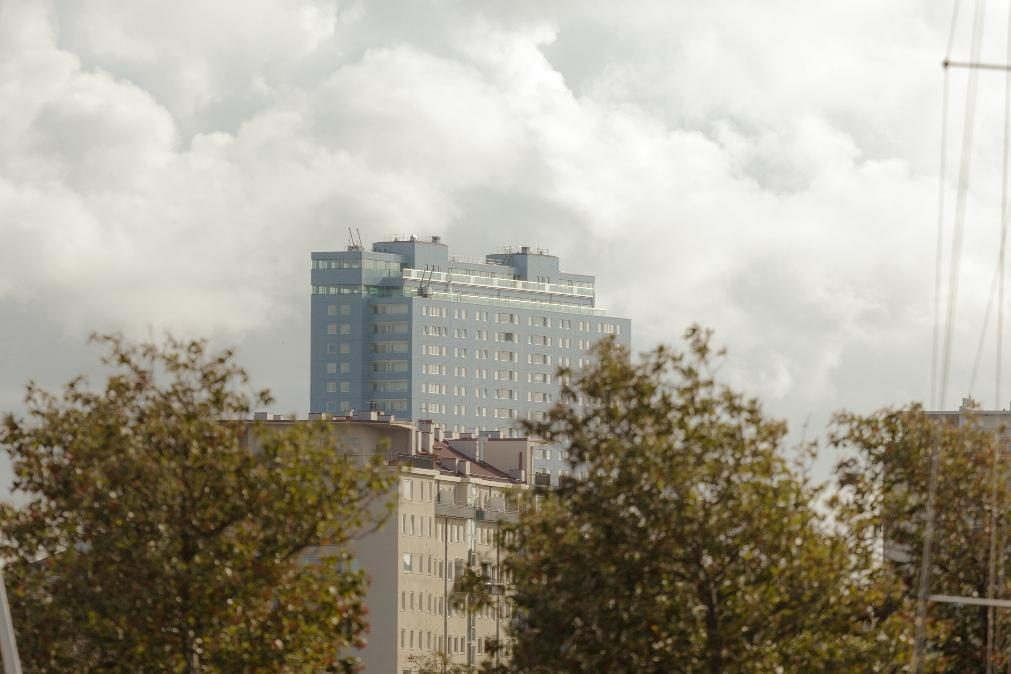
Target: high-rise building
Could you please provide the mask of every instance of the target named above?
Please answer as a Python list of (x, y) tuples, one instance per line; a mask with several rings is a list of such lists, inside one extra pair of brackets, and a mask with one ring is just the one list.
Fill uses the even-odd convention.
[[(449, 248), (437, 237), (393, 236), (391, 240), (373, 243), (371, 251), (356, 243), (339, 252), (312, 252), (310, 411), (340, 414), (364, 409), (385, 412), (407, 420), (431, 419), (450, 432), (499, 431), (502, 437), (518, 435), (517, 420), (540, 418), (558, 399), (557, 367), (565, 365), (577, 370), (589, 362), (588, 349), (602, 336), (611, 335), (627, 347), (630, 343), (630, 320), (610, 316), (595, 304), (594, 276), (561, 272), (559, 259), (543, 250), (524, 247), (487, 255), (482, 261), (449, 256)], [(569, 470), (561, 449), (545, 447), (535, 459), (534, 470), (556, 474)]]

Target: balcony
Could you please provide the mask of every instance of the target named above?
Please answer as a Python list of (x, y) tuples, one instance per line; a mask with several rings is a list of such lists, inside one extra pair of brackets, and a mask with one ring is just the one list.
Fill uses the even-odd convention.
[(446, 497), (441, 491), (435, 503), (435, 515), (460, 519), (472, 519), (477, 521), (496, 522), (516, 522), (518, 515), (517, 505), (504, 502), (496, 503), (492, 502), (482, 505), (464, 500), (456, 501)]

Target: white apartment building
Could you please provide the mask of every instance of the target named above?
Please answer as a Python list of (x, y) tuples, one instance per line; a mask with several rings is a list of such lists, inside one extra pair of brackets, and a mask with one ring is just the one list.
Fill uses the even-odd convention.
[[(411, 660), (443, 652), (455, 663), (477, 665), (491, 655), (489, 645), (501, 639), (504, 647), (497, 657), (508, 657), (509, 647), (505, 639), (510, 607), (502, 595), (507, 580), (500, 575), (499, 526), (517, 517), (516, 492), (531, 486), (533, 455), (541, 444), (526, 438), (499, 438), (496, 433), (448, 435), (432, 421), (400, 422), (383, 413), (369, 412), (331, 418), (338, 446), (359, 453), (382, 451), (402, 467), (393, 511), (384, 526), (354, 542), (356, 562), (371, 577), (366, 601), (370, 629), (366, 637), (367, 646), (361, 651), (365, 674), (406, 674), (418, 671)], [(469, 567), (482, 572), (496, 596), (495, 605), (478, 612), (466, 611), (467, 598), (454, 592), (454, 582)], [(279, 424), (298, 422), (259, 415), (257, 419)]]

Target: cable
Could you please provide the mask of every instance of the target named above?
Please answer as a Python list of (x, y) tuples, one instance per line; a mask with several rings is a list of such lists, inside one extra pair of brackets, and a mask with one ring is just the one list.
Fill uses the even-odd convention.
[(970, 397), (974, 397), (975, 385), (981, 360), (986, 336), (988, 331), (990, 316), (998, 288), (998, 281), (1000, 260), (998, 259), (995, 266), (982, 325), (980, 332), (967, 392)]
[[(940, 384), (938, 396), (938, 409), (943, 409), (947, 388), (958, 296), (962, 241), (966, 216), (974, 129), (976, 94), (979, 70), (973, 69), (969, 73), (967, 90), (959, 175), (949, 269), (947, 313), (941, 361)], [(985, 10), (985, 3), (981, 0), (977, 0), (974, 16), (971, 47), (971, 61), (978, 62), (982, 41), (982, 26)]]
[[(962, 150), (950, 266), (948, 307), (941, 370), (941, 379), (937, 409), (943, 409), (943, 403), (946, 392), (953, 327), (957, 296), (962, 231), (964, 224), (968, 185), (974, 116), (976, 86), (978, 70), (973, 68), (969, 73)], [(929, 594), (930, 562), (934, 524), (935, 507), (941, 447), (940, 428), (935, 430), (935, 439), (932, 449), (927, 492), (926, 517), (919, 575), (914, 630), (914, 651), (911, 665), (914, 674), (922, 674), (925, 660), (927, 599)], [(982, 24), (985, 6), (983, 0), (977, 0), (973, 19), (972, 40), (970, 45), (971, 61), (978, 62), (981, 45)], [(949, 39), (949, 50), (954, 32), (954, 20)]]
[(934, 306), (930, 385), (930, 403), (933, 404), (937, 397), (937, 379), (940, 319), (943, 247), (943, 230), (945, 206), (947, 150), (948, 105), (949, 93), (949, 63), (960, 12), (961, 0), (955, 0), (945, 52), (942, 93), (941, 133), (939, 168), (937, 230), (936, 239)]
[[(1003, 320), (1005, 277), (1005, 260), (1008, 223), (1008, 190), (1009, 156), (1011, 152), (1011, 69), (1005, 72), (1004, 125), (1001, 188), (1001, 212), (1000, 239), (998, 259), (998, 296), (995, 371), (995, 409), (1001, 409), (1001, 389), (1003, 350)], [(1011, 64), (1011, 1), (1009, 1), (1007, 36), (1007, 60)]]

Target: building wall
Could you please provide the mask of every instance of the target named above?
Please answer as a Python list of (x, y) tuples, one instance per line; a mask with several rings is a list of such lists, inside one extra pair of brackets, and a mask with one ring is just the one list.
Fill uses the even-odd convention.
[[(491, 507), (500, 501), (508, 485), (483, 480), (443, 474), (436, 470), (410, 469), (401, 476), (394, 512), (384, 529), (355, 542), (356, 553), (372, 579), (367, 601), (372, 625), (368, 645), (361, 653), (367, 674), (401, 673), (414, 670), (411, 659), (446, 651), (456, 664), (478, 663), (487, 656), (487, 640), (505, 635), (506, 612), (499, 616), (491, 609), (469, 617), (466, 611), (451, 607), (453, 580), (466, 564), (488, 564), (491, 575), (499, 559), (496, 538), (498, 522), (478, 521), (475, 504)], [(437, 505), (454, 506), (438, 511)]]

